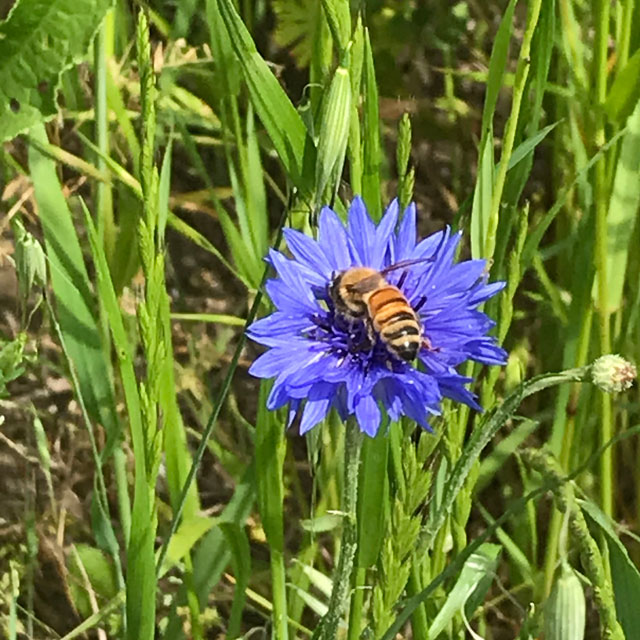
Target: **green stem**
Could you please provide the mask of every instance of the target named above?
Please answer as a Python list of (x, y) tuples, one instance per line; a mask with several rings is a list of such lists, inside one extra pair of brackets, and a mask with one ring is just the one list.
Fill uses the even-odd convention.
[(635, 3), (635, 0), (626, 0), (623, 5), (623, 9), (620, 32), (619, 45), (617, 51), (617, 66), (618, 72), (625, 67), (629, 57), (630, 43)]
[[(547, 597), (550, 593), (553, 585), (558, 551), (558, 545), (562, 522), (562, 514), (554, 508), (547, 538), (547, 543), (545, 557), (544, 582), (544, 596)], [(565, 410), (568, 417), (564, 427), (559, 461), (562, 468), (565, 472), (569, 472), (575, 431), (575, 416), (580, 390), (579, 384), (573, 384), (571, 388)], [(592, 314), (591, 309), (586, 309), (579, 339), (575, 365), (579, 367), (584, 366), (588, 354), (592, 323)]]
[[(415, 640), (428, 640), (429, 636), (428, 630), (429, 628), (424, 603), (421, 603), (412, 614), (411, 619), (412, 638)], [(411, 570), (408, 585), (408, 592), (409, 596), (413, 596), (421, 592), (423, 588), (422, 581), (419, 574), (419, 564), (413, 553), (411, 559)]]
[(274, 626), (273, 633), (273, 637), (279, 640), (287, 640), (288, 636), (288, 625), (286, 587), (286, 577), (283, 553), (275, 548), (271, 547), (270, 552), (270, 564), (272, 581), (273, 599), (273, 620)]
[(344, 481), (342, 501), (343, 521), (342, 540), (339, 559), (333, 581), (333, 586), (328, 610), (320, 624), (317, 640), (335, 640), (339, 623), (348, 606), (351, 577), (357, 545), (356, 509), (357, 501), (358, 472), (363, 436), (355, 420), (348, 420), (346, 427), (344, 476)]
[[(101, 174), (109, 175), (105, 158), (109, 155), (109, 136), (107, 112), (107, 67), (109, 43), (109, 35), (113, 33), (112, 24), (114, 11), (110, 10), (105, 17), (98, 31), (94, 46), (95, 74), (95, 130), (96, 146), (100, 152), (96, 155), (95, 162), (96, 167)], [(111, 265), (115, 240), (111, 187), (109, 183), (97, 180), (96, 191), (96, 206), (98, 231), (105, 248), (105, 252)]]
[(366, 568), (358, 567), (355, 576), (355, 583), (350, 606), (348, 632), (347, 640), (359, 640), (362, 626), (362, 612), (364, 604), (364, 598), (366, 578)]
[[(608, 308), (607, 283), (607, 210), (606, 157), (602, 155), (595, 167), (594, 183), (596, 214), (596, 236), (595, 257), (598, 281), (597, 300), (599, 324), (600, 350), (601, 354), (610, 353), (610, 320)], [(607, 52), (609, 32), (610, 4), (609, 0), (596, 0), (596, 25), (594, 67), (595, 85), (595, 123), (593, 139), (593, 145), (596, 150), (602, 147), (605, 142), (604, 104), (606, 99), (607, 81)], [(600, 492), (602, 509), (608, 516), (612, 516), (613, 507), (612, 494), (612, 452), (609, 448), (603, 455), (600, 464)], [(609, 441), (612, 436), (612, 412), (610, 396), (602, 392), (600, 414), (601, 418), (600, 433), (601, 443)]]
[(542, 0), (531, 0), (527, 24), (517, 64), (513, 92), (511, 111), (505, 129), (503, 140), (503, 146), (498, 173), (494, 187), (484, 251), (484, 257), (488, 259), (492, 258), (495, 249), (500, 207), (509, 163), (513, 150), (520, 112), (530, 66), (530, 54), (531, 44), (541, 9)]

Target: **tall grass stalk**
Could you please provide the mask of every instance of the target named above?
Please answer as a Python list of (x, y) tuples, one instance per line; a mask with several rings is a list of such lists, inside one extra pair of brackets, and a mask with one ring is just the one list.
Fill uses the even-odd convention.
[[(610, 320), (607, 286), (607, 217), (608, 189), (606, 175), (606, 157), (601, 157), (594, 169), (594, 195), (596, 216), (595, 237), (595, 257), (598, 280), (597, 304), (598, 310), (598, 322), (601, 354), (607, 354), (611, 351)], [(593, 143), (594, 149), (599, 149), (606, 142), (604, 105), (607, 97), (607, 62), (610, 16), (610, 3), (605, 0), (595, 0), (595, 48), (593, 75), (594, 79), (594, 98), (596, 109), (594, 118)], [(600, 493), (602, 510), (610, 517), (613, 513), (613, 503), (612, 450), (608, 449), (601, 459), (600, 468)], [(611, 398), (603, 392), (600, 398), (600, 443), (608, 442), (613, 434)]]
[(144, 11), (139, 12), (136, 39), (141, 92), (142, 139), (140, 162), (143, 205), (137, 224), (137, 233), (140, 261), (145, 278), (144, 297), (137, 310), (140, 335), (146, 358), (146, 372), (140, 387), (140, 401), (142, 420), (141, 439), (132, 431), (135, 459), (135, 485), (130, 544), (127, 551), (128, 565), (127, 596), (127, 639), (149, 640), (155, 636), (156, 584), (154, 547), (157, 524), (155, 485), (160, 462), (161, 448), (160, 399), (163, 358), (172, 356), (164, 352), (164, 325), (161, 314), (162, 297), (165, 293), (163, 240), (158, 231), (158, 174), (154, 164), (156, 116), (155, 107), (156, 93), (154, 72), (151, 64), (148, 21)]
[(517, 130), (520, 113), (530, 67), (530, 59), (531, 45), (540, 14), (542, 0), (534, 0), (528, 4), (527, 22), (518, 59), (512, 97), (511, 110), (503, 136), (503, 147), (499, 166), (492, 193), (491, 207), (484, 247), (484, 258), (492, 259), (494, 253), (501, 206), (504, 188)]
[(347, 421), (344, 449), (344, 477), (342, 503), (341, 507), (343, 521), (339, 560), (334, 573), (332, 591), (327, 613), (323, 618), (314, 636), (314, 640), (333, 640), (337, 638), (338, 626), (345, 612), (348, 608), (351, 586), (351, 580), (357, 546), (357, 535), (356, 512), (358, 489), (358, 470), (360, 462), (360, 454), (364, 435), (355, 421), (351, 419)]

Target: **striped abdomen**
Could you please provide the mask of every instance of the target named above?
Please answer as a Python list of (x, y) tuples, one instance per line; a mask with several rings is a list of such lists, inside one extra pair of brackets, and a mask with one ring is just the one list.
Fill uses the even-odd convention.
[(417, 315), (402, 292), (396, 287), (392, 285), (386, 285), (372, 292), (367, 299), (367, 304), (370, 318), (374, 329), (379, 335), (390, 351), (402, 359), (409, 362), (414, 361), (421, 344), (421, 325)]

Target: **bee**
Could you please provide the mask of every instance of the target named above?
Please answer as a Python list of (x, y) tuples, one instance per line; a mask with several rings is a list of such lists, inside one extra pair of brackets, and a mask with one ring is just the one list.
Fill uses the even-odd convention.
[(403, 268), (429, 259), (401, 261), (380, 271), (367, 267), (352, 267), (335, 275), (329, 286), (329, 294), (338, 313), (350, 321), (360, 320), (365, 322), (371, 339), (378, 335), (390, 353), (407, 362), (411, 362), (416, 358), (418, 351), (425, 340), (420, 319), (417, 312), (426, 299), (419, 300), (414, 309), (401, 289), (408, 272), (403, 273), (397, 286), (389, 283), (385, 277), (390, 271)]

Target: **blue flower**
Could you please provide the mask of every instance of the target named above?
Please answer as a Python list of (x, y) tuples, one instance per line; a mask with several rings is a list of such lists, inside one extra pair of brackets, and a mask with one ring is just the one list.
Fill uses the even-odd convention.
[[(290, 403), (289, 422), (301, 408), (300, 433), (304, 433), (320, 422), (333, 407), (344, 420), (353, 415), (363, 432), (373, 437), (381, 424), (381, 406), (394, 422), (404, 415), (428, 429), (429, 416), (439, 414), (442, 397), (452, 398), (480, 411), (475, 395), (464, 386), (473, 380), (458, 373), (456, 367), (469, 359), (492, 366), (505, 364), (506, 354), (487, 333), (495, 323), (476, 308), (503, 288), (504, 282), (488, 284), (485, 260), (453, 261), (461, 235), (446, 229), (417, 242), (415, 204), (408, 207), (398, 224), (398, 202), (393, 200), (377, 227), (372, 221), (361, 198), (355, 198), (350, 208), (346, 227), (331, 209), (325, 206), (319, 215), (319, 232), (317, 241), (291, 228), (283, 231), (292, 259), (272, 249), (268, 258), (279, 277), (268, 281), (265, 288), (277, 311), (251, 325), (247, 333), (253, 340), (270, 348), (251, 365), (250, 374), (262, 378), (276, 378), (266, 405), (271, 411)], [(386, 281), (399, 287), (420, 318), (424, 339), (415, 366), (394, 355), (377, 335), (371, 341), (364, 322), (346, 318), (335, 309), (328, 289), (337, 274), (354, 266), (364, 266), (379, 270), (402, 261), (408, 266), (387, 272)]]

